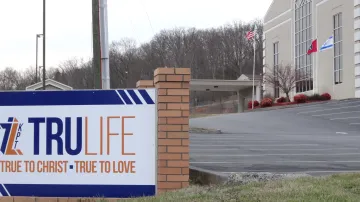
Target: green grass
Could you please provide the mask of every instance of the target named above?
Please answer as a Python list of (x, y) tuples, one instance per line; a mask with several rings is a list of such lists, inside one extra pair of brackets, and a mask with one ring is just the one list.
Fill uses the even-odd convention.
[(166, 202), (170, 201), (189, 202), (215, 202), (219, 201), (226, 202), (235, 202), (239, 201), (252, 202), (311, 202), (315, 201), (326, 202), (360, 202), (360, 174), (343, 174), (341, 175), (335, 175), (328, 177), (314, 178), (310, 177), (291, 180), (274, 181), (263, 183), (254, 183), (246, 185), (230, 186), (197, 187), (195, 186), (175, 192), (169, 192), (155, 197), (121, 200), (119, 201), (142, 202)]

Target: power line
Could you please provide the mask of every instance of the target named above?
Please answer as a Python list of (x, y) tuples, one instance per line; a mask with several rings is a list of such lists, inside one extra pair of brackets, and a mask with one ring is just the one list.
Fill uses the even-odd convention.
[(155, 35), (154, 31), (150, 18), (145, 6), (142, 1), (143, 0), (139, 0), (142, 5), (145, 12), (147, 16), (147, 18), (148, 20), (154, 36), (154, 33)]

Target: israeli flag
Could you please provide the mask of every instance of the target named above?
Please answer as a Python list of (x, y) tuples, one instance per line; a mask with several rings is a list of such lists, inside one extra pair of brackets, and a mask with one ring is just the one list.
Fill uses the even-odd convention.
[(334, 41), (333, 36), (329, 36), (331, 37), (321, 46), (320, 51), (325, 51), (325, 50), (333, 48), (334, 44)]

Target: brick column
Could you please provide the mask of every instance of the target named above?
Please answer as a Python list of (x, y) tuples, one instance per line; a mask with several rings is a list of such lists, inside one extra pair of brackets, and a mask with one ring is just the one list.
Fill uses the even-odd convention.
[(152, 80), (140, 80), (136, 83), (136, 87), (139, 88), (154, 88), (154, 81)]
[(154, 77), (154, 82), (155, 86), (158, 90), (158, 189), (159, 193), (182, 188), (189, 186), (189, 95), (190, 69), (186, 68), (159, 68), (155, 70)]

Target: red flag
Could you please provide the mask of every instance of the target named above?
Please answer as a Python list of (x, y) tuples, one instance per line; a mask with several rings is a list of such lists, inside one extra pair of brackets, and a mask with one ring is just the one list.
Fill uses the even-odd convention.
[(318, 51), (317, 46), (317, 39), (315, 39), (312, 43), (307, 52), (308, 56), (309, 55), (313, 53)]

